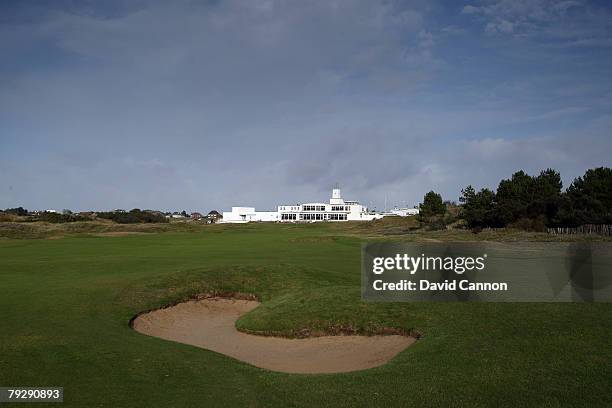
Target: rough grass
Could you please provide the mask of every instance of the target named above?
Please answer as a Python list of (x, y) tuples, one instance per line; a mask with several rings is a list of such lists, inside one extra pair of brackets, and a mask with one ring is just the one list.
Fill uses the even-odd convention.
[[(60, 239), (5, 239), (0, 242), (0, 385), (9, 386), (59, 385), (65, 388), (65, 407), (263, 406), (490, 406), (612, 407), (609, 389), (612, 369), (612, 304), (374, 303), (360, 301), (360, 240), (350, 225), (252, 225), (206, 226), (184, 232), (170, 231), (127, 236), (103, 237), (80, 233)], [(240, 330), (292, 336), (323, 333), (343, 328), (366, 334), (388, 327), (419, 330), (423, 337), (385, 366), (360, 372), (334, 375), (292, 375), (265, 371), (212, 352), (141, 335), (128, 328), (128, 321), (137, 313), (211, 290), (252, 293), (262, 300), (262, 305), (237, 321)], [(454, 232), (418, 235), (414, 239), (457, 239)]]
[(182, 232), (196, 231), (200, 230), (203, 226), (193, 223), (183, 223), (137, 224), (118, 224), (111, 221), (101, 220), (97, 221), (84, 221), (65, 223), (29, 222), (0, 222), (0, 237), (15, 239), (30, 239), (53, 238), (60, 238), (68, 236), (77, 236), (87, 234), (101, 234), (126, 233), (130, 232), (139, 233)]
[(118, 224), (108, 220), (89, 221), (65, 223), (29, 222), (0, 222), (0, 238), (21, 239), (52, 239), (68, 237), (86, 236), (121, 236), (130, 233), (160, 233), (164, 232), (217, 233), (228, 231), (238, 231), (242, 233), (256, 232), (261, 230), (285, 232), (294, 231), (303, 234), (293, 239), (295, 243), (313, 241), (333, 240), (338, 236), (377, 240), (384, 239), (407, 241), (538, 241), (612, 241), (612, 237), (593, 234), (561, 235), (553, 235), (545, 233), (528, 232), (516, 229), (485, 231), (475, 234), (468, 230), (460, 229), (429, 231), (422, 229), (416, 217), (386, 217), (369, 222), (348, 222), (304, 224), (251, 223), (247, 224), (208, 224), (196, 222), (176, 222), (156, 224)]

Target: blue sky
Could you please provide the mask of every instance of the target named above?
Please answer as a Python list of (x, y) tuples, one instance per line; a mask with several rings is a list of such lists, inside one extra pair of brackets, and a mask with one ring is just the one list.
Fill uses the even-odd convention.
[(261, 1), (105, 1), (2, 1), (0, 9), (0, 207), (93, 209), (132, 208), (222, 210), (234, 205), (251, 205), (261, 209), (303, 201), (327, 200), (331, 187), (339, 182), (346, 197), (380, 208), (387, 203), (414, 206), (431, 188), (454, 201), (464, 186), (491, 187), (520, 168), (532, 174), (550, 166), (560, 171), (566, 185), (590, 167), (612, 166), (612, 8), (605, 2), (567, 1), (318, 1)]

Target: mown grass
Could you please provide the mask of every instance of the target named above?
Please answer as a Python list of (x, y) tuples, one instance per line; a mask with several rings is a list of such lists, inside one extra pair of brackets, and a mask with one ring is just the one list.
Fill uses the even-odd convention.
[[(364, 303), (360, 298), (360, 234), (371, 236), (353, 225), (249, 225), (191, 227), (187, 230), (105, 238), (83, 231), (60, 239), (6, 239), (0, 241), (0, 385), (11, 386), (64, 385), (66, 406), (150, 407), (235, 406), (488, 406), (608, 407), (612, 405), (609, 389), (612, 371), (612, 304)], [(366, 334), (387, 327), (420, 330), (424, 337), (389, 363), (373, 370), (335, 375), (289, 375), (262, 370), (209, 351), (141, 335), (128, 328), (128, 320), (137, 313), (211, 290), (255, 293), (264, 303), (238, 321), (239, 329), (292, 336), (306, 331), (317, 334), (344, 326)], [(454, 232), (416, 233), (403, 239), (457, 239)], [(384, 227), (373, 235), (385, 240)]]

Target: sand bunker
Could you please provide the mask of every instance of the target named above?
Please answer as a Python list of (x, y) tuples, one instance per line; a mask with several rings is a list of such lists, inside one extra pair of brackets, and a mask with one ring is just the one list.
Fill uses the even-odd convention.
[(300, 339), (292, 339), (252, 335), (239, 332), (235, 327), (236, 319), (260, 305), (256, 301), (219, 298), (210, 298), (205, 300), (190, 301), (141, 315), (133, 320), (133, 328), (143, 334), (192, 345), (215, 351), (259, 367), (276, 371), (292, 373), (333, 373), (355, 371), (379, 366), (388, 361), (415, 341), (415, 338), (397, 335), (379, 336), (329, 336)]

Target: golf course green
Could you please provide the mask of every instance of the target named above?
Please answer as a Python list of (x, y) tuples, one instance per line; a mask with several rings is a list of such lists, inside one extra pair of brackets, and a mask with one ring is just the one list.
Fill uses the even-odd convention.
[[(328, 225), (247, 224), (227, 226), (204, 226), (187, 231), (171, 231), (107, 236), (83, 233), (68, 234), (57, 239), (0, 239), (0, 386), (62, 386), (65, 407), (344, 406), (608, 407), (612, 405), (612, 303), (375, 303), (360, 300), (360, 252), (362, 243), (371, 238), (366, 230)], [(290, 337), (343, 333), (378, 334), (389, 328), (420, 334), (421, 338), (388, 363), (377, 368), (341, 374), (287, 374), (265, 370), (204, 349), (147, 336), (130, 329), (128, 322), (138, 313), (184, 300), (201, 293), (236, 293), (254, 294), (263, 304), (236, 321), (239, 331)], [(417, 239), (456, 239), (432, 234)]]

